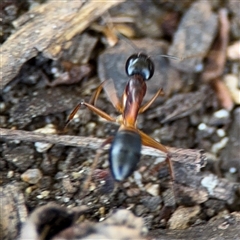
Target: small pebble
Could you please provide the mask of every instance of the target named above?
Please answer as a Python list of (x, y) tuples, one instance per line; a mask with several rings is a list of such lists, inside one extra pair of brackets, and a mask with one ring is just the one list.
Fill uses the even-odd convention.
[(211, 136), (215, 131), (215, 127), (213, 127), (209, 126), (204, 123), (200, 123), (198, 126), (198, 130), (200, 131), (199, 133), (201, 137), (201, 138), (205, 138)]
[(231, 167), (229, 170), (229, 172), (233, 174), (237, 172), (237, 169), (235, 167)]
[(14, 171), (8, 171), (7, 176), (7, 178), (12, 178), (14, 175)]
[(135, 212), (136, 216), (142, 216), (146, 210), (144, 206), (142, 205), (137, 205), (135, 208)]
[(149, 184), (145, 186), (146, 190), (146, 192), (147, 192), (153, 196), (159, 196), (159, 185), (157, 184)]
[(71, 176), (73, 179), (74, 180), (79, 179), (81, 177), (82, 173), (78, 172), (73, 172), (72, 171)]
[(49, 143), (39, 142), (35, 142), (34, 145), (36, 149), (37, 152), (41, 153), (45, 152), (50, 149), (53, 145), (54, 144)]
[(223, 137), (225, 138), (221, 139), (221, 141), (212, 145), (211, 152), (216, 154), (227, 145), (229, 138), (227, 137)]
[(131, 188), (127, 190), (126, 193), (128, 197), (134, 197), (139, 195), (140, 193), (140, 189), (138, 188)]
[(237, 41), (231, 45), (227, 48), (227, 58), (230, 60), (240, 60), (240, 41)]
[(226, 109), (222, 109), (217, 111), (208, 119), (205, 119), (206, 122), (207, 120), (207, 124), (211, 126), (220, 126), (228, 124), (230, 121), (230, 115), (229, 111), (226, 110)]
[(168, 222), (169, 226), (169, 229), (183, 229), (181, 230), (188, 228), (190, 220), (199, 214), (201, 209), (199, 205), (191, 207), (184, 207), (180, 206), (173, 214), (169, 220)]
[(226, 221), (227, 222), (224, 222), (218, 226), (218, 229), (225, 230), (231, 225)]
[(57, 180), (64, 178), (64, 172), (57, 172), (57, 173), (54, 178)]
[(2, 112), (6, 110), (6, 103), (4, 102), (0, 102), (0, 112)]
[(209, 193), (209, 194), (213, 194), (213, 191), (218, 184), (219, 181), (218, 180), (217, 176), (216, 176), (212, 174), (210, 174), (210, 175), (203, 178), (201, 182), (201, 185), (206, 188), (207, 188), (207, 189)]
[(142, 179), (142, 175), (137, 171), (136, 171), (133, 173), (134, 179), (136, 183), (139, 187), (139, 188), (143, 188)]
[(240, 90), (238, 86), (238, 80), (239, 82), (238, 76), (237, 76), (233, 74), (228, 74), (224, 76), (223, 80), (227, 87), (230, 93), (233, 100), (236, 104), (240, 104)]
[(147, 197), (143, 197), (143, 199), (141, 201), (145, 207), (146, 207), (152, 212), (156, 212), (154, 211), (160, 210), (161, 205), (162, 201), (161, 197), (159, 196), (150, 197), (152, 196), (145, 196)]
[(207, 127), (208, 126), (204, 123), (200, 123), (198, 126), (198, 130), (200, 130), (201, 131), (206, 129)]
[(6, 127), (7, 125), (7, 117), (2, 115), (0, 117), (0, 126), (2, 127)]
[(217, 129), (217, 135), (222, 138), (223, 137), (227, 136), (226, 135), (226, 134), (225, 130), (221, 129)]
[(92, 133), (92, 132), (96, 127), (96, 123), (95, 122), (91, 122), (87, 124), (86, 127), (88, 133)]
[(33, 190), (31, 186), (29, 187), (27, 187), (25, 191), (26, 194), (29, 195), (31, 194)]
[(10, 5), (6, 7), (5, 6), (4, 10), (7, 14), (7, 15), (11, 16), (15, 16), (17, 14), (18, 10), (16, 6), (14, 5)]
[(223, 109), (220, 110), (214, 113), (214, 117), (219, 118), (229, 118), (229, 112), (227, 110)]
[(63, 197), (62, 200), (64, 203), (68, 203), (70, 200), (70, 198), (68, 197)]
[(41, 195), (37, 195), (36, 197), (41, 200), (42, 198), (43, 200), (43, 196)]
[(47, 125), (42, 128), (40, 128), (33, 131), (37, 133), (48, 134), (56, 134), (57, 132), (55, 126), (52, 124), (47, 124)]
[(38, 183), (41, 178), (42, 178), (42, 174), (40, 170), (38, 169), (29, 169), (21, 175), (21, 179), (25, 182), (26, 182), (30, 184), (34, 184)]

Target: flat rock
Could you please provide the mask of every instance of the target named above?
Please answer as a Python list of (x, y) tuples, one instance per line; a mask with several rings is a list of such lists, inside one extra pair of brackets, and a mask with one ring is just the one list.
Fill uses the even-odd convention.
[(178, 69), (185, 72), (198, 72), (202, 69), (203, 61), (202, 63), (204, 57), (207, 53), (210, 48), (213, 41), (215, 37), (217, 32), (218, 22), (217, 15), (213, 13), (211, 9), (211, 5), (209, 1), (196, 1), (190, 8), (186, 13), (180, 22), (179, 27), (174, 36), (173, 42), (169, 49), (168, 54), (170, 55), (179, 57), (180, 59), (189, 58), (178, 62), (172, 60), (171, 64)]
[[(145, 101), (149, 100), (156, 92), (159, 88), (163, 88), (166, 95), (168, 95), (172, 92), (177, 90), (182, 85), (178, 72), (170, 67), (169, 60), (161, 56), (162, 54), (166, 54), (167, 49), (168, 45), (164, 42), (156, 41), (149, 39), (146, 39), (138, 41), (133, 41), (133, 44), (137, 46), (138, 49), (137, 52), (131, 46), (125, 42), (121, 42), (113, 48), (107, 50), (99, 57), (98, 64), (98, 72), (101, 82), (112, 79), (113, 81), (119, 97), (123, 94), (125, 86), (129, 79), (125, 72), (125, 64), (128, 58), (133, 54), (143, 52), (151, 57), (155, 65), (155, 72), (152, 78), (147, 83), (147, 91)], [(112, 93), (107, 92), (107, 95)]]
[(240, 177), (240, 131), (240, 109), (239, 107), (234, 110), (233, 119), (233, 121), (229, 130), (229, 140), (226, 146), (222, 151), (220, 155), (221, 167), (225, 172), (229, 172), (230, 168), (235, 168), (237, 173), (238, 177)]
[(51, 114), (63, 112), (72, 108), (81, 100), (78, 92), (69, 86), (58, 86), (58, 87), (47, 89), (39, 89), (38, 91), (31, 95), (24, 97), (18, 104), (14, 105), (10, 111), (10, 114), (13, 119), (14, 123), (21, 127), (25, 126), (32, 121), (32, 119), (38, 116), (45, 116)]
[(188, 228), (188, 225), (191, 219), (192, 218), (199, 214), (200, 210), (200, 206), (198, 205), (191, 207), (184, 207), (180, 206), (173, 214), (171, 218), (169, 220), (169, 229), (184, 229)]
[(16, 168), (17, 166), (18, 170), (23, 171), (27, 170), (34, 162), (35, 161), (34, 156), (34, 149), (28, 146), (18, 146), (13, 148), (11, 147), (6, 148), (3, 153), (4, 154), (4, 158), (8, 163), (13, 164)]

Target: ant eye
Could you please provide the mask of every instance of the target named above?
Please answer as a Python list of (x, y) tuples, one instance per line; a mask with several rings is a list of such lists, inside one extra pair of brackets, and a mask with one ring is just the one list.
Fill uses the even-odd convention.
[(135, 54), (131, 56), (127, 59), (126, 66), (125, 65), (126, 72), (128, 76), (132, 76), (136, 74), (141, 75), (146, 82), (148, 80), (153, 76), (154, 72), (154, 65), (150, 58), (147, 55), (143, 54)]

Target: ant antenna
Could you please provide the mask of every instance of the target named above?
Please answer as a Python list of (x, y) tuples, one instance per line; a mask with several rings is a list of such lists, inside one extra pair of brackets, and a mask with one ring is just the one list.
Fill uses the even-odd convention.
[[(108, 19), (109, 20), (105, 21), (107, 26), (111, 29), (112, 29), (115, 35), (120, 39), (124, 41), (129, 45), (136, 51), (134, 52), (138, 52), (140, 51), (138, 47), (130, 40), (124, 35), (117, 30), (114, 26), (113, 23), (112, 18), (109, 12), (107, 10), (106, 15), (106, 16)], [(152, 57), (160, 56), (166, 58), (172, 59), (174, 60), (181, 61), (185, 58), (180, 58), (170, 55), (166, 55), (162, 54), (164, 55), (153, 55), (148, 57), (154, 58)]]
[(116, 34), (120, 39), (125, 41), (127, 43), (137, 52), (139, 52), (139, 50), (137, 46), (130, 40), (125, 36), (116, 30)]
[(182, 61), (183, 59), (184, 58), (180, 58), (170, 55), (166, 55), (162, 54), (164, 55), (161, 54), (159, 55), (154, 55), (150, 56), (151, 58), (159, 56), (166, 58), (169, 58), (170, 59)]
[(108, 27), (108, 28), (113, 30), (113, 32), (117, 37), (118, 38), (124, 41), (130, 45), (137, 53), (139, 50), (135, 44), (124, 35), (117, 30), (114, 26), (112, 19), (112, 18), (109, 12), (107, 10), (106, 14), (106, 18), (109, 18), (105, 22)]

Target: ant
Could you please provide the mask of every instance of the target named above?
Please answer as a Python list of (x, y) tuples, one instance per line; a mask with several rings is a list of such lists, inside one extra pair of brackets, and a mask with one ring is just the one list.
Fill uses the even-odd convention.
[[(141, 153), (140, 155), (142, 145), (148, 146), (164, 152), (166, 155), (166, 161), (169, 167), (171, 177), (174, 182), (174, 175), (172, 163), (170, 160), (169, 153), (166, 147), (138, 129), (136, 123), (138, 114), (145, 112), (150, 107), (157, 97), (164, 94), (162, 89), (159, 89), (153, 97), (148, 102), (143, 105), (142, 104), (147, 88), (146, 81), (150, 80), (154, 73), (154, 65), (151, 59), (146, 55), (142, 53), (134, 54), (129, 57), (126, 62), (125, 69), (127, 74), (130, 78), (126, 86), (120, 101), (117, 95), (113, 83), (109, 82), (105, 81), (98, 86), (89, 103), (83, 101), (76, 106), (67, 119), (66, 126), (73, 118), (82, 105), (87, 107), (92, 111), (101, 117), (111, 122), (116, 122), (120, 124), (119, 130), (114, 137), (110, 137), (104, 141), (100, 148), (101, 149), (107, 144), (111, 144), (109, 152), (109, 158), (110, 170), (113, 177), (117, 182), (121, 182), (131, 175), (135, 171), (140, 160)], [(117, 118), (114, 118), (109, 115), (95, 106), (98, 97), (103, 87), (105, 87), (106, 91), (111, 93), (110, 96), (110, 100), (117, 111), (122, 114)], [(99, 156), (97, 153), (93, 165), (97, 162)]]

